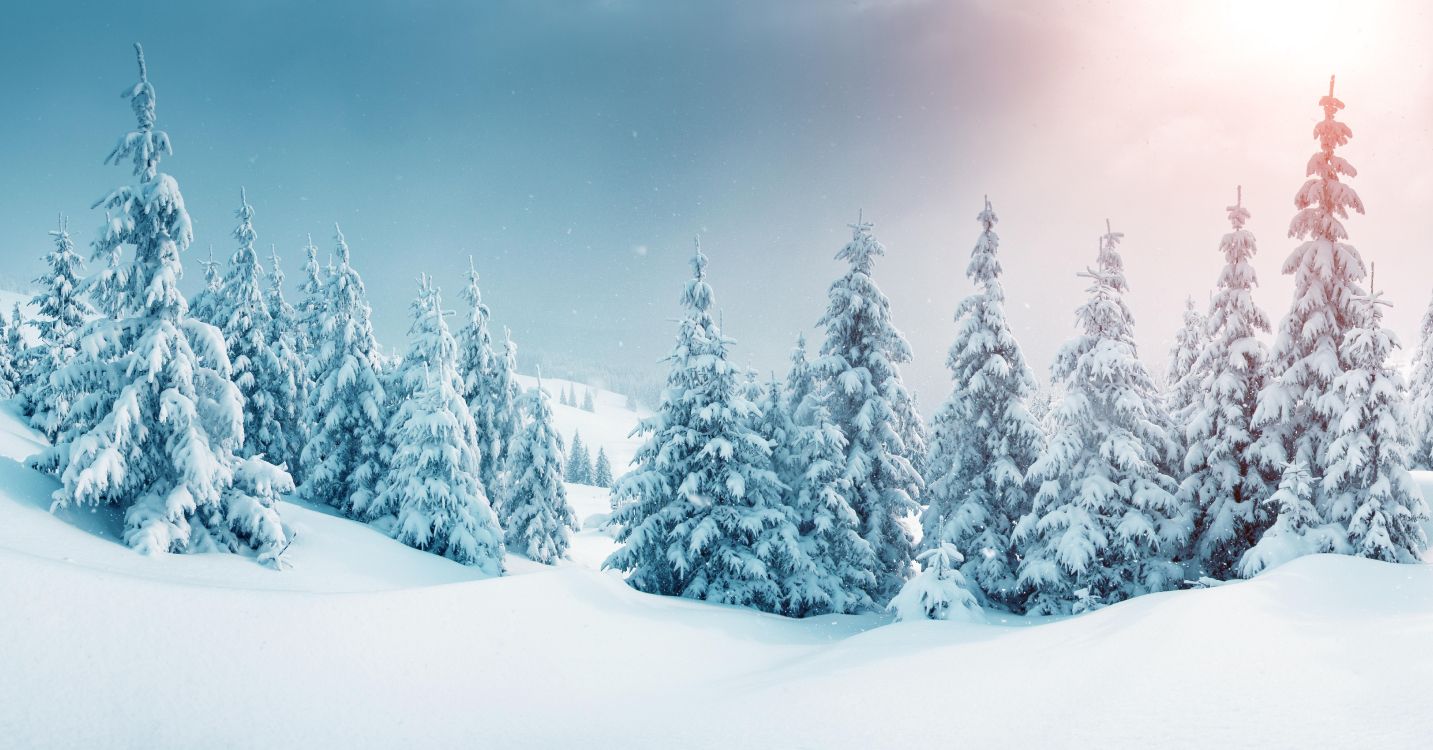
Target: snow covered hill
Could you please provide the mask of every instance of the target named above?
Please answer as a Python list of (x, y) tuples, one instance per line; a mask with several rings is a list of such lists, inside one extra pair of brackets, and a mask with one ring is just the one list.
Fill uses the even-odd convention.
[[(386, 747), (397, 746), (647, 748), (1099, 747), (1425, 747), (1433, 736), (1427, 693), (1433, 684), (1433, 566), (1396, 566), (1331, 555), (1300, 559), (1249, 582), (1144, 597), (1081, 617), (1048, 621), (993, 617), (981, 624), (934, 622), (891, 624), (883, 617), (828, 616), (802, 621), (634, 592), (613, 573), (596, 570), (613, 541), (597, 527), (578, 534), (572, 561), (552, 568), (510, 558), (507, 578), (479, 580), (468, 568), (403, 546), (364, 526), (294, 502), (280, 509), (298, 535), (287, 554), (294, 567), (277, 572), (235, 555), (141, 557), (115, 541), (117, 520), (101, 512), (47, 512), (53, 481), (22, 465), (43, 441), (8, 410), (0, 411), (0, 747)], [(596, 413), (554, 405), (562, 433), (606, 448), (619, 472), (640, 442), (627, 436), (637, 418), (616, 394), (598, 393)], [(568, 486), (580, 520), (607, 513), (606, 491)], [(566, 383), (543, 379), (554, 393)]]

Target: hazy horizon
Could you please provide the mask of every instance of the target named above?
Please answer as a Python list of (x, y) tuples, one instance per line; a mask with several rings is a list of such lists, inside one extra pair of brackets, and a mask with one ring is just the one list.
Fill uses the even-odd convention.
[(83, 249), (103, 217), (89, 205), (129, 175), (101, 161), (134, 118), (120, 95), (136, 78), (131, 43), (144, 42), (162, 127), (175, 145), (163, 168), (178, 180), (196, 224), (184, 288), (197, 289), (208, 245), (227, 261), (239, 188), (246, 186), (262, 248), (276, 242), (292, 287), (299, 281), (305, 233), (326, 253), (338, 221), (368, 287), (378, 336), (388, 351), (402, 352), (417, 273), (436, 275), (452, 308), (471, 253), (482, 275), (484, 298), (527, 355), (662, 371), (693, 237), (700, 234), (736, 362), (783, 373), (794, 337), (804, 331), (815, 349), (827, 284), (844, 270), (833, 258), (860, 212), (889, 250), (875, 272), (917, 357), (904, 373), (929, 412), (949, 387), (944, 361), (983, 196), (995, 203), (1011, 322), (1041, 380), (1055, 351), (1068, 337), (1106, 218), (1121, 232), (1142, 357), (1160, 371), (1188, 295), (1203, 303), (1223, 262), (1217, 247), (1238, 184), (1260, 244), (1258, 302), (1277, 324), (1289, 302), (1290, 285), (1279, 266), (1296, 243), (1285, 236), (1331, 73), (1355, 137), (1341, 153), (1361, 171), (1353, 181), (1370, 213), (1349, 220), (1350, 241), (1378, 268), (1378, 287), (1394, 305), (1387, 322), (1410, 347), (1432, 287), (1433, 259), (1417, 249), (1433, 225), (1433, 151), (1427, 149), (1433, 82), (1419, 45), (1433, 26), (1428, 10), (1412, 3), (1359, 5), (1356, 16), (1332, 2), (1043, 4), (981, 2), (671, 3), (613, 0), (582, 3), (356, 3), (342, 15), (273, 1), (197, 7), (160, 2), (140, 10), (97, 3), (17, 7), (0, 36), (0, 61), (14, 80), (0, 137), (9, 147), (9, 199), (0, 205), (5, 279), (19, 285), (39, 273), (56, 212), (65, 212)]

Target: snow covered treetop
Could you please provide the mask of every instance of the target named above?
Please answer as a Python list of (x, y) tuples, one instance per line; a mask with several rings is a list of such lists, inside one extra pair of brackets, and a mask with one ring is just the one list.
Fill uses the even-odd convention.
[(137, 42), (135, 46), (140, 76), (139, 81), (121, 95), (130, 98), (139, 128), (123, 136), (107, 158), (106, 163), (117, 163), (127, 157), (132, 158), (136, 175), (152, 178), (157, 174), (160, 155), (172, 152), (166, 132), (153, 130), (156, 120), (156, 91), (147, 78), (147, 71), (142, 46)]
[(705, 313), (709, 308), (713, 298), (712, 288), (705, 281), (708, 259), (702, 252), (699, 237), (695, 242), (694, 254), (692, 260), (693, 278), (688, 281), (684, 289), (681, 301), (683, 305), (693, 310)]
[(1107, 232), (1100, 238), (1100, 246), (1095, 274), (1099, 276), (1103, 282), (1115, 290), (1122, 292), (1129, 290), (1124, 274), (1123, 262), (1118, 250), (1118, 245), (1124, 235), (1111, 229), (1107, 219)]
[(852, 240), (837, 253), (836, 259), (849, 261), (854, 270), (862, 273), (869, 274), (873, 267), (873, 257), (886, 254), (884, 246), (872, 236), (873, 224), (859, 220), (856, 224), (849, 225), (853, 232)]
[(1334, 80), (1331, 76), (1329, 94), (1319, 100), (1326, 116), (1314, 127), (1314, 134), (1320, 145), (1320, 150), (1311, 156), (1305, 172), (1309, 178), (1295, 196), (1296, 214), (1290, 225), (1289, 236), (1299, 238), (1311, 237), (1333, 241), (1347, 239), (1347, 233), (1339, 219), (1348, 217), (1349, 208), (1361, 214), (1365, 209), (1355, 189), (1340, 181), (1340, 175), (1355, 177), (1358, 171), (1346, 160), (1335, 154), (1335, 149), (1346, 144), (1352, 137), (1351, 130), (1344, 124), (1335, 120), (1336, 113), (1345, 106), (1333, 96)]
[(1242, 206), (1242, 186), (1236, 187), (1236, 204), (1227, 207), (1228, 217), (1234, 230), (1242, 230), (1250, 217), (1250, 212), (1246, 208)]
[(966, 274), (972, 281), (985, 287), (987, 292), (1003, 297), (997, 279), (1003, 270), (996, 255), (999, 241), (992, 227), (999, 221), (987, 196), (983, 209), (976, 217), (983, 227), (983, 231), (977, 242), (966, 270)]

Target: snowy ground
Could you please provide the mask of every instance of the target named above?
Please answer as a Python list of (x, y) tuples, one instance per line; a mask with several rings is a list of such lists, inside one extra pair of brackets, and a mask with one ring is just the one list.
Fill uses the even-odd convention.
[[(1426, 747), (1433, 742), (1433, 566), (1394, 566), (1328, 555), (1300, 560), (1247, 583), (1146, 597), (1081, 617), (1055, 621), (889, 624), (881, 617), (822, 617), (800, 622), (737, 609), (642, 595), (597, 568), (614, 543), (601, 529), (586, 529), (576, 537), (572, 562), (552, 568), (510, 558), (508, 578), (479, 580), (466, 568), (394, 543), (371, 529), (300, 504), (286, 503), (281, 513), (299, 533), (288, 553), (293, 568), (279, 573), (233, 555), (142, 557), (116, 543), (112, 515), (46, 511), (53, 481), (22, 466), (41, 441), (8, 410), (0, 411), (0, 747), (388, 747), (395, 746), (643, 748), (1098, 747)], [(595, 414), (554, 405), (565, 439), (579, 428), (587, 443), (606, 447), (619, 472), (638, 444), (626, 435), (637, 418), (617, 395), (602, 393)], [(608, 512), (605, 491), (569, 486), (578, 517), (584, 521)], [(566, 383), (543, 380), (554, 394)]]

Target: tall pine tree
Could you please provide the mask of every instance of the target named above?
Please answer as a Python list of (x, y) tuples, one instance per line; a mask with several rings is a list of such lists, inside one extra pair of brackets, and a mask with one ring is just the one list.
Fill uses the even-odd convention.
[(279, 367), (270, 385), (276, 399), (276, 411), (283, 436), (283, 451), (270, 456), (272, 461), (285, 463), (293, 471), (298, 471), (302, 448), (307, 436), (302, 423), (303, 409), (310, 391), (305, 361), (300, 352), (295, 308), (285, 300), (284, 289), (285, 277), (275, 248), (271, 245), (270, 267), (266, 297), (271, 323), (268, 333), (268, 342)]
[(819, 322), (827, 334), (815, 366), (823, 383), (823, 400), (833, 422), (846, 436), (841, 470), (849, 483), (844, 489), (848, 503), (860, 520), (859, 531), (877, 556), (876, 581), (868, 593), (874, 601), (884, 603), (898, 591), (910, 572), (914, 540), (904, 521), (919, 512), (923, 483), (921, 475), (926, 453), (924, 427), (914, 401), (901, 380), (899, 365), (911, 361), (911, 348), (891, 320), (889, 301), (873, 280), (874, 259), (886, 250), (871, 234), (872, 224), (862, 222), (852, 225), (853, 239), (835, 255), (849, 264), (847, 272), (830, 285), (828, 310)]
[(457, 334), (458, 352), (458, 369), (463, 379), (463, 395), (476, 425), (481, 477), (485, 487), (496, 494), (505, 453), (504, 442), (512, 438), (513, 414), (501, 410), (514, 407), (512, 402), (501, 397), (498, 391), (501, 386), (498, 369), (503, 365), (493, 347), (489, 326), (490, 310), (482, 301), (478, 275), (471, 259), (466, 284), (461, 295), (468, 308), (467, 320)]
[(24, 396), (30, 412), (32, 425), (53, 441), (67, 417), (69, 406), (64, 391), (53, 382), (54, 375), (76, 356), (80, 332), (94, 312), (80, 291), (83, 262), (68, 231), (68, 220), (61, 215), (56, 230), (49, 232), (56, 246), (46, 257), (47, 273), (34, 281), (41, 289), (30, 302), (38, 312), (34, 325), (38, 334), (38, 355), (33, 360), (34, 370), (30, 378), (31, 388)]
[(1237, 203), (1227, 208), (1232, 230), (1224, 235), (1219, 246), (1225, 260), (1207, 318), (1205, 342), (1191, 371), (1200, 375), (1193, 384), (1195, 397), (1184, 420), (1187, 448), (1183, 461), (1184, 477), (1178, 495), (1181, 501), (1196, 508), (1193, 552), (1199, 575), (1225, 580), (1235, 574), (1240, 558), (1258, 539), (1270, 521), (1260, 505), (1272, 489), (1272, 478), (1260, 470), (1252, 449), (1256, 434), (1253, 422), (1258, 396), (1265, 380), (1268, 351), (1260, 336), (1271, 331), (1268, 318), (1251, 297), (1258, 280), (1251, 261), (1257, 250), (1254, 235), (1244, 226), (1250, 217), (1239, 190)]
[(287, 542), (275, 505), (277, 494), (293, 487), (287, 472), (256, 458), (241, 460), (233, 454), (244, 442), (242, 395), (229, 377), (229, 361), (221, 335), (213, 327), (188, 317), (186, 301), (176, 286), (182, 274), (180, 255), (192, 241), (191, 223), (176, 181), (158, 170), (161, 156), (171, 150), (168, 134), (155, 129), (155, 90), (148, 80), (142, 49), (137, 45), (140, 78), (128, 93), (139, 127), (120, 139), (107, 162), (132, 161), (136, 182), (116, 189), (100, 202), (110, 213), (94, 244), (95, 259), (118, 259), (106, 277), (118, 319), (102, 318), (87, 326), (78, 356), (55, 379), (73, 396), (74, 405), (58, 444), (37, 462), (57, 470), (63, 485), (54, 495), (55, 507), (113, 505), (123, 509), (127, 544), (149, 553), (252, 549), (273, 562)]
[(617, 539), (624, 544), (603, 565), (628, 572), (628, 584), (645, 592), (688, 597), (781, 612), (788, 576), (803, 564), (793, 512), (782, 503), (780, 483), (771, 467), (770, 446), (750, 428), (755, 407), (741, 396), (741, 375), (727, 358), (731, 341), (721, 333), (711, 312), (712, 291), (706, 280), (707, 259), (698, 248), (693, 259), (694, 276), (687, 284), (681, 300), (688, 313), (681, 323), (659, 412), (642, 422), (640, 431), (650, 436), (635, 456), (636, 468), (622, 478), (614, 490), (615, 520), (621, 527)]
[(1193, 520), (1172, 495), (1176, 483), (1160, 467), (1172, 448), (1158, 387), (1137, 355), (1133, 334), (1133, 319), (1122, 297), (1128, 289), (1117, 245), (1123, 235), (1109, 230), (1101, 239), (1097, 267), (1083, 274), (1091, 279), (1088, 301), (1076, 312), (1081, 333), (1058, 352), (1051, 376), (1062, 383), (1066, 393), (1054, 412), (1055, 430), (1027, 477), (1038, 486), (1033, 511), (1018, 522), (1014, 534), (1021, 557), (1019, 580), (1028, 613), (1066, 614), (1173, 587), (1180, 578), (1180, 566), (1173, 562), (1187, 541)]
[(579, 527), (568, 501), (563, 480), (563, 446), (561, 436), (554, 427), (550, 402), (539, 384), (527, 394), (524, 426), (513, 442), (508, 457), (508, 489), (501, 506), (508, 547), (536, 562), (550, 564), (566, 556), (570, 541), (570, 531)]
[(1019, 562), (1010, 537), (1014, 524), (1030, 511), (1032, 494), (1023, 478), (1043, 447), (1044, 433), (1025, 405), (1037, 387), (1004, 314), (1004, 292), (999, 280), (998, 238), (993, 228), (998, 220), (988, 200), (977, 218), (983, 230), (972, 252), (966, 274), (979, 290), (959, 303), (955, 317), (959, 329), (946, 361), (954, 385), (951, 395), (935, 416), (927, 483), (928, 505), (923, 516), (923, 548), (932, 550), (946, 543), (969, 554), (961, 571), (985, 601), (1004, 608), (1018, 608), (1016, 579)]

